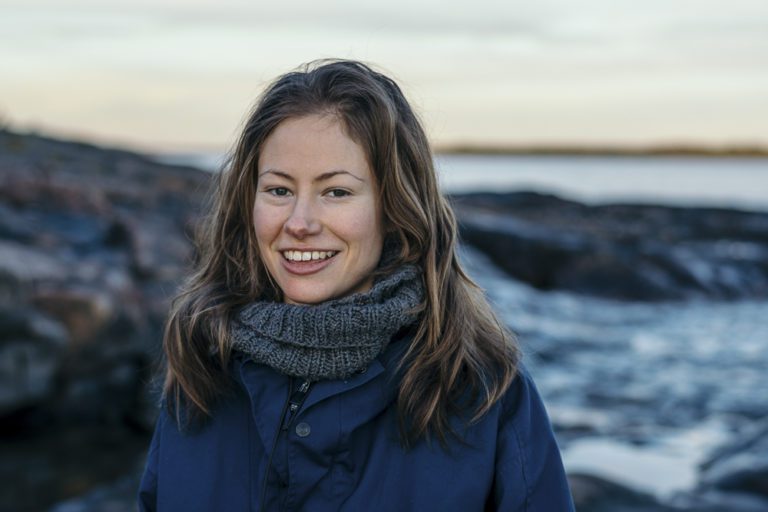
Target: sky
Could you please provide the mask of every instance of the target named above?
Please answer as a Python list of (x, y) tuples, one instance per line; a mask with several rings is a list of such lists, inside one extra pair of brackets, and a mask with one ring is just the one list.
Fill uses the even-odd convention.
[(159, 152), (217, 150), (229, 148), (258, 93), (277, 76), (315, 58), (336, 57), (364, 60), (396, 79), (422, 118), (435, 145), (524, 146), (528, 145), (643, 146), (664, 144), (727, 145), (768, 145), (768, 0), (541, 0), (530, 2), (478, 0), (459, 2), (424, 0), (353, 1), (131, 0), (0, 0), (0, 121), (11, 126)]

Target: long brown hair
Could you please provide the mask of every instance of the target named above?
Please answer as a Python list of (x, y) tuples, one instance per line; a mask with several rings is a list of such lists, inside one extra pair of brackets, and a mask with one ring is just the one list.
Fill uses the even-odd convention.
[(519, 355), (513, 335), (498, 322), (480, 288), (464, 273), (457, 256), (457, 225), (451, 207), (439, 191), (431, 150), (420, 122), (395, 81), (357, 61), (321, 59), (280, 77), (260, 96), (250, 114), (223, 171), (218, 176), (209, 213), (198, 234), (196, 270), (172, 305), (164, 337), (165, 369), (164, 395), (179, 416), (182, 403), (187, 418), (203, 418), (212, 414), (214, 404), (229, 382), (226, 370), (230, 352), (228, 329), (231, 318), (240, 306), (257, 299), (281, 300), (281, 295), (261, 261), (252, 224), (252, 211), (257, 184), (257, 162), (266, 137), (284, 120), (314, 114), (331, 114), (340, 119), (349, 136), (363, 147), (378, 183), (385, 230), (400, 241), (401, 256), (392, 264), (415, 263), (422, 269), (426, 293), (417, 329), (404, 359), (407, 363), (399, 389), (398, 404), (402, 442), (406, 445), (434, 433), (443, 443), (452, 429), (448, 421), (453, 414), (471, 415), (471, 421), (482, 417), (503, 394), (516, 374)]

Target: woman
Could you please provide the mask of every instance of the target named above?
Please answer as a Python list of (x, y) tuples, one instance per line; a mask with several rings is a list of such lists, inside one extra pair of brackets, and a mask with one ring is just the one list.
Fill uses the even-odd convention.
[(520, 366), (513, 338), (496, 320), (480, 289), (464, 274), (456, 255), (457, 233), (453, 214), (438, 189), (430, 148), (421, 125), (394, 81), (355, 61), (321, 61), (276, 79), (256, 104), (237, 143), (228, 169), (221, 176), (210, 216), (200, 238), (197, 271), (173, 304), (164, 339), (166, 365), (163, 407), (150, 448), (139, 494), (141, 510), (350, 510), (506, 510), (551, 511), (573, 510), (558, 449), (544, 407), (530, 378)]

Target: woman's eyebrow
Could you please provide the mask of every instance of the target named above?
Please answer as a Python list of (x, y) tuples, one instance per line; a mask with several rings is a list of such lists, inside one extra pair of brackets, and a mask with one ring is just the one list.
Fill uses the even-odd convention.
[(267, 174), (274, 174), (290, 181), (295, 181), (293, 177), (286, 173), (275, 169), (270, 168), (262, 172), (257, 176), (260, 178)]
[(342, 174), (346, 174), (362, 182), (366, 181), (365, 180), (345, 170), (333, 170), (322, 174), (315, 178), (313, 181), (317, 182), (329, 179), (336, 175)]
[[(346, 174), (362, 182), (365, 182), (365, 180), (345, 170), (333, 170), (324, 173), (316, 177), (313, 181), (316, 182), (327, 180), (334, 176), (341, 174)], [(295, 179), (289, 174), (279, 170), (270, 168), (266, 170), (259, 174), (259, 178), (267, 174), (274, 174), (290, 181), (295, 181)]]

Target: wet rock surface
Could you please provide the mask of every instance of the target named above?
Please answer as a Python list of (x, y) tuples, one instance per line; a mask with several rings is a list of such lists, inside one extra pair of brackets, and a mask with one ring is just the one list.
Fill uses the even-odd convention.
[[(40, 510), (66, 496), (80, 494), (125, 472), (124, 464), (142, 457), (156, 415), (150, 383), (168, 303), (192, 257), (190, 235), (211, 175), (191, 168), (162, 165), (133, 153), (0, 130), (0, 422), (2, 426), (1, 503), (15, 503), (14, 510)], [(100, 453), (106, 446), (112, 454)]]
[(584, 512), (762, 512), (767, 510), (768, 502), (760, 497), (749, 494), (715, 492), (681, 493), (662, 501), (650, 494), (636, 490), (606, 478), (594, 475), (581, 473), (572, 473), (568, 477), (577, 512)]
[(579, 512), (660, 512), (679, 509), (669, 508), (663, 505), (652, 495), (634, 490), (628, 487), (599, 476), (581, 473), (568, 474), (569, 483), (576, 508)]
[(650, 301), (701, 298), (731, 299), (768, 297), (768, 213), (750, 212), (713, 208), (687, 208), (637, 204), (587, 205), (549, 195), (530, 192), (478, 193), (454, 195), (452, 199), (460, 221), (462, 239), (489, 255), (494, 263), (515, 278), (543, 290), (566, 290), (582, 294), (621, 299)]
[(768, 416), (768, 394), (758, 391), (768, 388), (768, 351), (764, 350), (768, 334), (768, 301), (629, 302), (582, 296), (560, 291), (540, 291), (512, 278), (492, 264), (488, 256), (468, 245), (462, 248), (462, 258), (470, 274), (485, 291), (502, 320), (517, 333), (526, 363), (544, 397), (567, 465), (578, 478), (570, 478), (579, 510), (661, 510), (754, 512), (768, 509), (759, 482), (768, 456), (764, 452), (765, 420)]
[(708, 490), (716, 490), (736, 492), (759, 495), (768, 502), (768, 418), (751, 426), (747, 432), (743, 432), (737, 439), (723, 446), (716, 451), (702, 464), (701, 487)]

